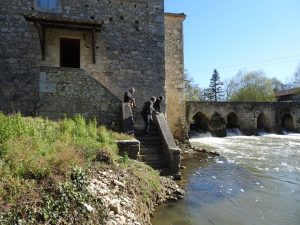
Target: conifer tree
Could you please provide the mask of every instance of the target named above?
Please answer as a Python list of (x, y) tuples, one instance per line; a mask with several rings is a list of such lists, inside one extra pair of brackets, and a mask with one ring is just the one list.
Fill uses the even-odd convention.
[(222, 87), (224, 83), (222, 82), (221, 82), (219, 74), (215, 68), (212, 75), (212, 76), (210, 80), (209, 88), (205, 89), (204, 92), (204, 96), (207, 100), (212, 101), (216, 101), (216, 102), (221, 100), (223, 96), (223, 91)]

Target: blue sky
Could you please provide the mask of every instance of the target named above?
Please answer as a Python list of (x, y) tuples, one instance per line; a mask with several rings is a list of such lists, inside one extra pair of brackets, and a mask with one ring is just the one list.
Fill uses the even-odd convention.
[(275, 77), (284, 82), (292, 75), (300, 61), (300, 0), (165, 0), (165, 12), (185, 13), (187, 17), (184, 23), (185, 59), (185, 67), (196, 82), (202, 87), (208, 86), (210, 78), (214, 68), (218, 70), (222, 80), (228, 79), (236, 75), (239, 70), (264, 70), (269, 77)]

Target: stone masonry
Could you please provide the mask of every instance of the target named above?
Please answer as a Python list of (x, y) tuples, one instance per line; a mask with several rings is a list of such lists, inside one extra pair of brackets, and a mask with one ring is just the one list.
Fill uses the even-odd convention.
[(167, 105), (166, 110), (167, 116), (167, 120), (170, 127), (171, 131), (176, 139), (183, 140), (186, 136), (186, 132), (185, 103), (185, 97), (184, 90), (185, 86), (184, 75), (184, 67), (183, 44), (183, 22), (186, 16), (183, 14), (179, 14), (165, 13), (165, 45), (166, 57), (165, 55), (166, 63), (166, 93)]
[[(282, 133), (286, 129), (295, 132), (300, 132), (300, 102), (188, 102), (187, 113), (187, 119), (189, 124), (193, 124), (198, 119), (203, 128), (207, 124), (211, 123), (212, 119), (217, 115), (219, 123), (214, 127), (208, 126), (207, 130), (215, 134), (217, 130), (221, 131), (227, 128), (239, 128), (245, 134), (253, 135), (258, 133), (259, 128), (263, 128), (268, 132)], [(217, 136), (223, 136), (226, 134), (218, 132)]]
[[(166, 95), (166, 89), (169, 85), (166, 78), (165, 63), (165, 28), (164, 5), (163, 0), (59, 0), (59, 7), (53, 10), (40, 9), (36, 0), (14, 0), (2, 2), (0, 10), (0, 110), (6, 113), (19, 111), (25, 115), (39, 115), (57, 118), (78, 113), (82, 113), (88, 117), (106, 118), (104, 122), (111, 124), (116, 122), (116, 116), (108, 117), (109, 112), (115, 115), (119, 113), (124, 92), (131, 87), (135, 87), (138, 110), (142, 107), (143, 103), (152, 96)], [(60, 69), (60, 38), (72, 38), (80, 41), (80, 69), (65, 68)], [(90, 29), (79, 29), (74, 27), (82, 24)], [(48, 22), (52, 22), (45, 27), (41, 22)], [(107, 104), (107, 110), (100, 104)], [(171, 97), (165, 101), (172, 102)], [(74, 100), (80, 95), (77, 102)], [(97, 24), (97, 29), (92, 28)], [(93, 87), (88, 87), (91, 82)], [(81, 78), (75, 79), (76, 75)]]
[(96, 80), (88, 73), (84, 70), (78, 69), (47, 67), (41, 67), (39, 82), (39, 94), (40, 100), (38, 103), (37, 111), (39, 115), (48, 117), (51, 119), (60, 119), (62, 116), (71, 117), (76, 114), (80, 114), (89, 119), (96, 118), (98, 122), (109, 125), (111, 127), (119, 127), (119, 121), (121, 121), (121, 101)]

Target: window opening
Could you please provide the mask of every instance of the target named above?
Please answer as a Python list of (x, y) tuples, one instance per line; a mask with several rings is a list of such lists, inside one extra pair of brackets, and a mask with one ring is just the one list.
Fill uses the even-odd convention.
[(78, 39), (65, 38), (61, 38), (60, 41), (60, 66), (63, 67), (76, 68), (80, 68), (80, 40)]

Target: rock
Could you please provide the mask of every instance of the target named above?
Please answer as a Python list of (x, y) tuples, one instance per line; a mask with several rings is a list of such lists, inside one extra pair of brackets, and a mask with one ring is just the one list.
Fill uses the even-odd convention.
[(125, 185), (121, 182), (117, 180), (114, 180), (113, 182), (114, 184), (123, 188), (125, 188)]
[(83, 203), (83, 204), (85, 207), (89, 212), (93, 212), (94, 210), (94, 208), (90, 205), (86, 203)]
[(180, 169), (186, 169), (186, 166), (180, 166)]
[(109, 205), (109, 209), (115, 213), (115, 214), (119, 214), (121, 212), (121, 208), (119, 203), (118, 200), (115, 199), (111, 201)]

